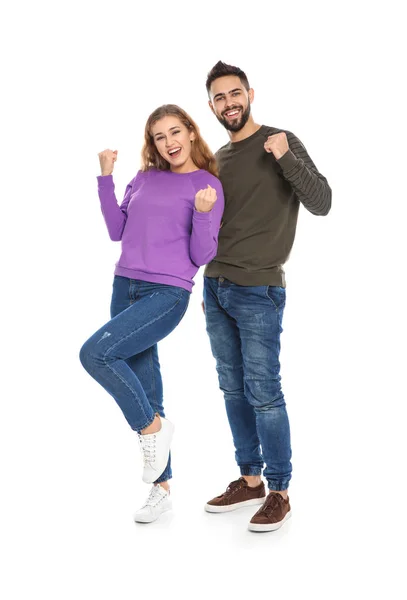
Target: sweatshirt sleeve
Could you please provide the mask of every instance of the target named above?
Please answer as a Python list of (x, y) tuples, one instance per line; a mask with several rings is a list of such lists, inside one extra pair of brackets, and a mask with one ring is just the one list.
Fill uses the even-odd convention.
[(197, 266), (202, 266), (210, 262), (215, 256), (217, 252), (218, 242), (218, 238), (224, 207), (224, 197), (222, 185), (218, 179), (210, 180), (209, 184), (216, 190), (217, 195), (217, 199), (214, 206), (211, 211), (204, 213), (199, 212), (193, 209), (192, 228), (190, 242), (190, 256), (193, 263)]
[(98, 192), (101, 208), (111, 241), (120, 241), (122, 236), (127, 217), (127, 208), (137, 177), (137, 176), (128, 184), (125, 191), (124, 198), (120, 206), (118, 204), (115, 193), (115, 187), (112, 175), (97, 177), (98, 185)]
[(332, 192), (327, 180), (317, 169), (300, 140), (295, 135), (290, 132), (286, 132), (289, 149), (277, 162), (282, 169), (283, 176), (291, 185), (300, 202), (314, 215), (325, 216), (329, 213), (331, 206)]

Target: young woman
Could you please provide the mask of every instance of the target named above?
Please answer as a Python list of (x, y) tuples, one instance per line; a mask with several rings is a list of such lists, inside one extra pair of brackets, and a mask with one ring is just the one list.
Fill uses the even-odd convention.
[(122, 241), (122, 252), (115, 269), (110, 320), (87, 340), (80, 351), (80, 360), (85, 369), (117, 402), (131, 428), (137, 432), (144, 463), (143, 482), (154, 483), (145, 504), (135, 515), (135, 521), (151, 522), (171, 506), (168, 481), (171, 477), (170, 452), (173, 424), (165, 418), (163, 406), (163, 390), (157, 348), (157, 343), (169, 334), (180, 322), (186, 311), (193, 285), (193, 278), (201, 265), (208, 263), (216, 255), (218, 234), (224, 206), (223, 190), (217, 176), (216, 162), (193, 120), (177, 105), (165, 105), (155, 110), (147, 120), (142, 158), (142, 168), (127, 186), (123, 202), (118, 207), (112, 175), (118, 151), (105, 150), (99, 154), (102, 175), (98, 177), (98, 191), (102, 210), (111, 240)]

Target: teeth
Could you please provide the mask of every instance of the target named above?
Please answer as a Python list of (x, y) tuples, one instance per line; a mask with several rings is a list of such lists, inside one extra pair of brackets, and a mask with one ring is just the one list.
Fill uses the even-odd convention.
[(232, 111), (227, 113), (226, 112), (227, 116), (235, 116), (233, 115), (238, 114), (239, 110), (234, 110), (236, 111)]
[(173, 154), (181, 149), (179, 148), (175, 148), (177, 149), (173, 149), (169, 151), (169, 154)]

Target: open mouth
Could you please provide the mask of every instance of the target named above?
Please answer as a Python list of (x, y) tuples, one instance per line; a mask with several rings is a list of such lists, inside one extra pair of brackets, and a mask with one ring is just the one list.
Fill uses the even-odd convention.
[(181, 148), (179, 147), (175, 148), (174, 148), (168, 151), (168, 155), (169, 154), (171, 158), (175, 158), (179, 156), (181, 152)]
[(227, 119), (232, 120), (237, 118), (240, 112), (240, 109), (233, 109), (224, 113)]

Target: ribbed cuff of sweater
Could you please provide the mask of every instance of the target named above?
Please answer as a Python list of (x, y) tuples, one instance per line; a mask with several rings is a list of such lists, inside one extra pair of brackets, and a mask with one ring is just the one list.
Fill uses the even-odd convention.
[(284, 172), (286, 172), (290, 170), (297, 165), (299, 160), (293, 153), (290, 149), (276, 162), (280, 165)]
[(108, 175), (104, 176), (100, 175), (101, 176), (97, 176), (98, 185), (100, 186), (107, 185), (111, 186), (113, 182), (113, 177), (112, 175)]
[(212, 219), (212, 210), (207, 212), (201, 212), (197, 211), (194, 207), (193, 214), (193, 219), (195, 220), (202, 221), (206, 221), (210, 222)]

